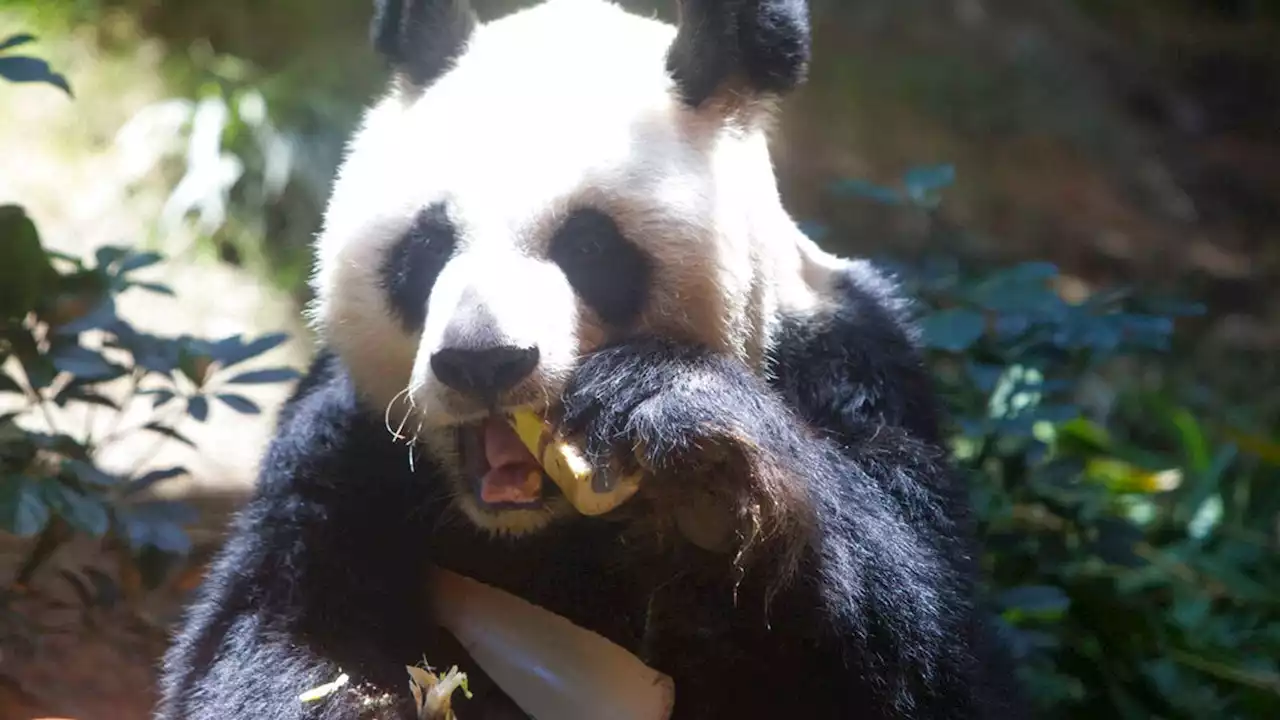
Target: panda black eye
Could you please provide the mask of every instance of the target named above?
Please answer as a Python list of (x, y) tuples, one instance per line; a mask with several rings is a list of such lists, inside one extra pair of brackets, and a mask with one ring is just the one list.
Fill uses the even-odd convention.
[(557, 231), (550, 241), (548, 255), (551, 260), (558, 264), (579, 296), (606, 323), (619, 327), (628, 325), (640, 315), (648, 295), (652, 269), (651, 259), (624, 236), (617, 224), (608, 214), (592, 209), (581, 209), (574, 212)]
[(425, 322), (427, 304), (432, 288), (439, 274), (454, 252), (457, 241), (456, 228), (449, 219), (444, 204), (434, 204), (421, 210), (409, 230), (389, 249), (380, 267), (380, 279), (391, 309), (406, 331), (414, 332), (422, 328)]

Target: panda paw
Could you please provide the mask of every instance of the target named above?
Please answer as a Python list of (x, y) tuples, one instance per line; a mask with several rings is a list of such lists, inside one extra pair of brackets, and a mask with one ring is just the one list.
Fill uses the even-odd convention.
[(803, 445), (803, 433), (789, 411), (747, 367), (734, 358), (702, 348), (659, 339), (646, 339), (604, 348), (584, 358), (565, 388), (556, 421), (562, 434), (578, 440), (598, 472), (615, 473), (642, 470), (653, 480), (656, 493), (674, 504), (688, 503), (691, 490), (709, 493), (732, 505), (774, 506), (797, 503), (804, 492), (795, 450)]

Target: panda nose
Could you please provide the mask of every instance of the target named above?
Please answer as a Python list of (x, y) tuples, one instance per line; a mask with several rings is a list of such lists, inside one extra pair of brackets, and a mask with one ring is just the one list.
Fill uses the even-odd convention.
[(485, 401), (493, 401), (501, 393), (513, 387), (530, 374), (537, 367), (540, 356), (537, 348), (523, 348), (512, 346), (494, 346), (480, 349), (446, 348), (435, 352), (430, 359), (431, 370), (443, 384), (463, 394)]

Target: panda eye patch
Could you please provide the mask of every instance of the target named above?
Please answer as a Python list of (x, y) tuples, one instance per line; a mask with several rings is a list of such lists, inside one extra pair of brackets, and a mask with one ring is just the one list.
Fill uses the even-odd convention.
[(392, 311), (408, 333), (420, 330), (425, 323), (427, 303), (433, 286), (439, 274), (454, 252), (457, 241), (456, 228), (450, 220), (444, 205), (438, 203), (429, 206), (420, 211), (409, 230), (389, 249), (380, 266), (380, 280)]
[(573, 212), (553, 236), (549, 244), (548, 257), (560, 267), (578, 295), (604, 322), (617, 327), (626, 326), (641, 314), (647, 297), (652, 269), (651, 259), (625, 237), (617, 224), (609, 215), (594, 209), (580, 209)]

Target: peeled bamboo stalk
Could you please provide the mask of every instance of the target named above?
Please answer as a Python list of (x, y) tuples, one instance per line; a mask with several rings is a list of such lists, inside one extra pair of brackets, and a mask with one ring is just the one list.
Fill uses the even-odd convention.
[[(438, 567), (431, 578), (436, 616), (444, 627), (454, 634), (484, 671), (523, 709), (537, 720), (669, 720), (675, 700), (673, 679), (645, 665), (636, 656), (598, 634), (572, 624), (567, 619), (506, 592)], [(461, 718), (466, 718), (465, 701), (454, 708)]]

